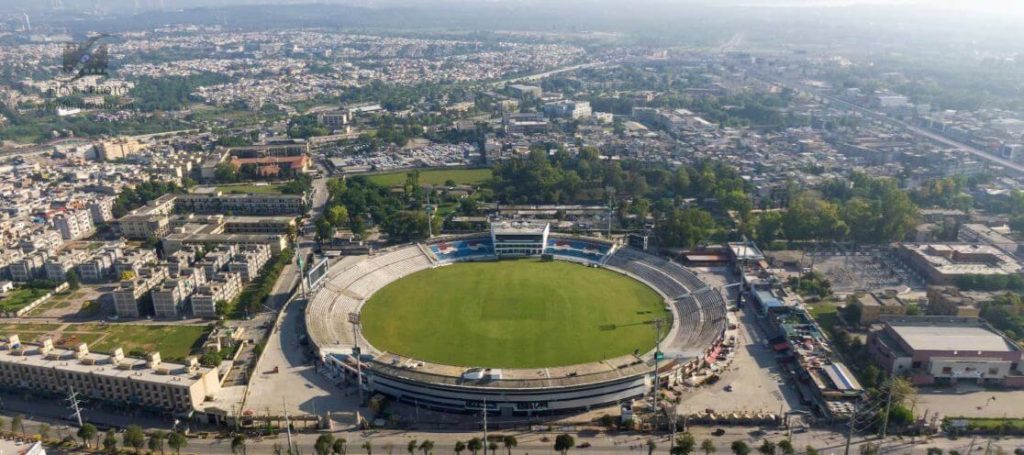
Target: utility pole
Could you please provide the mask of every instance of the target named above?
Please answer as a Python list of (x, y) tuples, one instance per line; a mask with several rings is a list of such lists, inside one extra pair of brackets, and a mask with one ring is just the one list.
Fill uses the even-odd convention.
[(282, 410), (284, 415), (287, 439), (288, 449), (288, 453), (293, 453), (294, 445), (293, 447), (292, 435), (290, 429), (290, 422), (284, 398), (282, 398)]
[(854, 425), (856, 420), (859, 407), (859, 404), (855, 404), (851, 417), (849, 421), (849, 426), (846, 438), (845, 448), (844, 455), (849, 455), (854, 428)]
[(78, 398), (78, 394), (74, 389), (72, 385), (69, 389), (69, 394), (67, 400), (70, 404), (73, 413), (71, 417), (74, 417), (77, 422), (79, 428), (81, 428), (84, 423), (81, 414), (82, 409), (80, 407), (81, 402)]
[(352, 351), (357, 367), (357, 387), (360, 405), (362, 407), (364, 400), (363, 396), (361, 358), (361, 349), (358, 344), (359, 338), (358, 329), (360, 321), (360, 314), (353, 312), (349, 314), (349, 321), (353, 326), (354, 347)]
[(885, 412), (883, 416), (883, 423), (881, 437), (884, 440), (887, 436), (887, 429), (889, 422), (889, 418), (892, 400), (893, 391), (895, 379), (895, 375), (896, 374), (892, 373), (889, 379), (888, 384), (888, 390), (885, 409)]
[(486, 451), (488, 440), (488, 423), (487, 419), (488, 415), (487, 408), (487, 401), (484, 397), (483, 406), (483, 434), (484, 438), (483, 441), (484, 448)]
[(658, 374), (659, 358), (661, 354), (660, 348), (661, 330), (664, 319), (658, 319), (654, 321), (656, 328), (656, 349), (654, 359), (654, 374), (653, 397), (653, 406), (655, 411), (654, 415), (655, 421), (655, 429), (657, 427), (658, 414), (662, 411), (659, 407), (659, 379)]

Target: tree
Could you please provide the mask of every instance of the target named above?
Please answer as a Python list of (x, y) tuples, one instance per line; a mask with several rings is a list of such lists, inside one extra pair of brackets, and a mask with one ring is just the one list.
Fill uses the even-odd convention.
[(474, 437), (468, 441), (467, 448), (475, 455), (477, 455), (479, 451), (483, 448), (483, 444), (481, 439)]
[(146, 440), (145, 434), (140, 426), (136, 425), (129, 425), (122, 435), (122, 445), (126, 447), (130, 447), (134, 448), (136, 453), (139, 453), (141, 449), (145, 446)]
[(765, 440), (762, 445), (757, 450), (763, 455), (775, 455), (776, 451), (776, 444), (775, 444), (768, 440)]
[(819, 455), (819, 451), (815, 448), (809, 445), (805, 447), (805, 455)]
[(652, 439), (648, 439), (645, 444), (647, 448), (648, 454), (648, 455), (652, 455), (657, 446), (656, 442)]
[[(943, 449), (936, 447), (928, 447), (926, 451), (927, 455), (941, 455), (944, 453)], [(863, 445), (862, 448), (862, 455), (864, 455), (863, 452)]]
[(503, 444), (507, 451), (507, 455), (511, 455), (512, 449), (518, 445), (518, 441), (514, 436), (510, 435), (505, 435), (502, 439)]
[(407, 445), (407, 452), (411, 455), (415, 452), (417, 447), (418, 441), (414, 439), (410, 441), (409, 441)]
[(24, 425), (23, 420), (24, 422), (24, 416), (20, 414), (16, 414), (12, 419), (10, 423), (10, 430), (13, 434), (13, 432), (20, 431), (20, 432), (24, 438), (25, 432)]
[(569, 450), (575, 446), (575, 439), (571, 435), (567, 434), (563, 434), (556, 436), (554, 447), (555, 450), (565, 455)]
[(431, 455), (434, 447), (434, 442), (429, 440), (425, 440), (420, 443), (419, 448), (425, 455)]
[(168, 439), (168, 446), (175, 450), (176, 454), (180, 454), (181, 449), (187, 447), (188, 441), (185, 435), (180, 432), (176, 431), (169, 434)]
[(41, 440), (46, 440), (50, 438), (50, 434), (51, 428), (49, 424), (43, 423), (39, 425), (38, 433)]
[(716, 452), (716, 448), (712, 440), (708, 439), (704, 439), (701, 444), (700, 448), (701, 448), (705, 455), (709, 455), (712, 453)]
[(498, 449), (499, 445), (494, 441), (489, 441), (487, 446), (491, 454), (491, 455), (495, 455), (497, 449)]
[(76, 271), (71, 270), (66, 273), (66, 280), (68, 284), (68, 289), (72, 291), (78, 290), (80, 287), (80, 280), (78, 276)]
[(88, 423), (84, 423), (78, 430), (76, 434), (83, 442), (83, 444), (86, 448), (90, 447), (89, 442), (97, 435), (98, 431), (96, 427), (92, 424)]
[(148, 442), (148, 449), (152, 452), (158, 451), (163, 455), (164, 453), (164, 446), (166, 435), (163, 431), (157, 430), (150, 434)]
[(737, 440), (732, 443), (730, 448), (734, 455), (748, 455), (751, 451), (750, 447), (743, 441)]
[(332, 205), (325, 214), (328, 221), (337, 228), (347, 225), (349, 221), (349, 213), (346, 207), (342, 205)]
[(232, 454), (236, 454), (241, 453), (242, 455), (246, 455), (247, 447), (246, 448), (245, 436), (241, 434), (234, 436), (231, 442), (231, 450)]
[(461, 441), (456, 441), (454, 448), (456, 455), (461, 455), (462, 450), (463, 451), (467, 449), (466, 444)]
[(347, 450), (347, 441), (345, 437), (340, 437), (336, 439), (332, 445), (332, 453), (338, 455), (345, 455)]
[(314, 444), (314, 449), (317, 455), (330, 455), (330, 453), (334, 443), (334, 436), (328, 433), (324, 433), (319, 436), (316, 440)]
[(113, 454), (117, 452), (117, 440), (116, 433), (113, 429), (107, 430), (107, 432), (103, 440), (102, 445), (105, 452)]
[(795, 455), (795, 449), (790, 440), (785, 439), (778, 442), (777, 445), (778, 449), (785, 455)]
[[(868, 442), (860, 446), (859, 451), (860, 455), (878, 455), (879, 453), (880, 445)], [(941, 455), (942, 451), (940, 448), (939, 451), (940, 452), (932, 454), (929, 449), (929, 455)]]
[(673, 455), (688, 455), (694, 451), (696, 446), (696, 442), (694, 436), (688, 432), (678, 435), (672, 449)]
[(372, 445), (371, 441), (367, 440), (368, 441), (364, 441), (361, 447), (367, 451), (367, 455), (372, 455)]

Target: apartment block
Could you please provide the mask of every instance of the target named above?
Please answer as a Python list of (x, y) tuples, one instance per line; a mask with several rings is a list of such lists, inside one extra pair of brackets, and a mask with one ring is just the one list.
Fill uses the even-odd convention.
[(60, 232), (64, 240), (75, 240), (92, 235), (95, 229), (90, 211), (86, 210), (73, 210), (55, 216), (53, 220), (55, 228)]
[(150, 291), (162, 283), (166, 279), (167, 275), (166, 269), (159, 267), (142, 268), (139, 272), (139, 275), (130, 280), (125, 280), (121, 281), (119, 288), (112, 292), (116, 312), (120, 317), (127, 318), (138, 318), (141, 314), (140, 304), (144, 297), (148, 295)]
[(89, 400), (114, 404), (140, 406), (165, 412), (180, 417), (186, 417), (200, 409), (206, 400), (216, 396), (221, 387), (216, 368), (202, 368), (194, 356), (183, 364), (168, 363), (161, 360), (159, 353), (151, 353), (147, 359), (126, 358), (120, 348), (111, 355), (91, 353), (85, 343), (72, 350), (54, 348), (51, 339), (37, 345), (22, 344), (17, 335), (11, 335), (5, 343), (0, 344), (0, 385), (45, 397), (64, 397), (71, 388)]
[(198, 288), (191, 300), (192, 309), (194, 317), (211, 318), (217, 318), (217, 306), (218, 302), (229, 302), (237, 297), (242, 292), (243, 286), (240, 275), (236, 273), (227, 272), (216, 275), (204, 285)]

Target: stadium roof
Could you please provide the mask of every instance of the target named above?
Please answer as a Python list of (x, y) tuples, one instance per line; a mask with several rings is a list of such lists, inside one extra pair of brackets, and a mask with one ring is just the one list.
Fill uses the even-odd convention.
[(1018, 351), (1017, 347), (1010, 343), (1000, 335), (983, 327), (977, 326), (960, 326), (938, 325), (933, 326), (913, 325), (895, 325), (891, 327), (900, 338), (915, 351), (968, 351), (1009, 352)]
[(491, 225), (492, 232), (497, 235), (508, 234), (543, 234), (548, 228), (549, 224), (545, 222), (527, 221), (494, 221)]

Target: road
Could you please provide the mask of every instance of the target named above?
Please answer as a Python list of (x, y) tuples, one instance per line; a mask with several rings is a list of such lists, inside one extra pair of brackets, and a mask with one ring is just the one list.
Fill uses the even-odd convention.
[(923, 138), (930, 140), (1003, 166), (1020, 174), (1024, 174), (1024, 165), (1003, 158), (971, 146), (950, 139), (928, 130), (888, 116), (883, 113), (830, 95), (824, 94), (817, 90), (800, 83), (779, 81), (775, 79), (762, 76), (750, 76), (762, 82), (778, 85), (821, 98), (867, 115), (876, 120), (900, 127)]
[(588, 68), (592, 68), (608, 64), (607, 62), (590, 62), (592, 63), (579, 64), (555, 69), (539, 73), (523, 76), (500, 80), (490, 84), (495, 88), (501, 88), (508, 84), (523, 82), (529, 82), (539, 80), (556, 74)]

